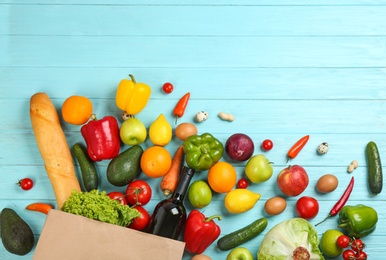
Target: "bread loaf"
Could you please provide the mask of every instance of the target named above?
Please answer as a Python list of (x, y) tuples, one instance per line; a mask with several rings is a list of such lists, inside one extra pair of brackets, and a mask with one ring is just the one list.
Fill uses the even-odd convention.
[(64, 202), (68, 199), (73, 190), (81, 191), (80, 187), (78, 179), (77, 179), (71, 154), (65, 135), (60, 124), (60, 120), (57, 111), (48, 95), (45, 93), (35, 93), (30, 100), (30, 115), (32, 126), (36, 139), (38, 148), (45, 164), (45, 168), (51, 183), (56, 198), (58, 210), (59, 208), (60, 210)]

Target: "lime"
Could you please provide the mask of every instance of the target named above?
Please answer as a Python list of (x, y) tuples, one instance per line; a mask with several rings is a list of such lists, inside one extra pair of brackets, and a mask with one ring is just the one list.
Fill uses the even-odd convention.
[(192, 206), (196, 208), (202, 208), (206, 206), (211, 202), (212, 198), (212, 192), (208, 184), (204, 181), (200, 180), (196, 180), (190, 185), (188, 193), (188, 198)]
[(323, 233), (320, 243), (320, 248), (322, 252), (326, 257), (333, 258), (337, 257), (343, 252), (343, 248), (339, 247), (336, 242), (339, 236), (343, 235), (342, 231), (331, 229), (330, 229)]

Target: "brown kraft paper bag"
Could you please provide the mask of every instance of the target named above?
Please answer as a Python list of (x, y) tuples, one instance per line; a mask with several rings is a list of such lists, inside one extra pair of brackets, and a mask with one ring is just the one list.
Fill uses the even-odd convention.
[(183, 242), (161, 237), (127, 228), (111, 224), (101, 222), (57, 210), (50, 210), (48, 214), (40, 237), (37, 244), (33, 258), (34, 260), (59, 259), (64, 260), (69, 259), (73, 260), (100, 259), (112, 259), (116, 260), (123, 259), (127, 260), (134, 259), (181, 260), (183, 255), (185, 243)]

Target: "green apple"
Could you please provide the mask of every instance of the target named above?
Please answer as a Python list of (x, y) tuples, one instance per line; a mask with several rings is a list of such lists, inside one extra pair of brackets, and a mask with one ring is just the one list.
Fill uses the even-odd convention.
[(130, 118), (126, 120), (125, 120), (120, 127), (120, 137), (123, 143), (133, 146), (133, 145), (137, 145), (143, 143), (146, 139), (147, 135), (147, 131), (145, 126), (144, 125), (139, 119), (135, 118)]
[(273, 167), (271, 162), (263, 155), (261, 154), (257, 154), (259, 155), (255, 155), (249, 159), (247, 163), (245, 168), (245, 172), (250, 181), (254, 183), (259, 183), (267, 181), (272, 176), (273, 172)]
[(253, 260), (253, 257), (251, 253), (247, 248), (243, 247), (237, 247), (230, 251), (230, 252), (227, 256), (226, 260)]

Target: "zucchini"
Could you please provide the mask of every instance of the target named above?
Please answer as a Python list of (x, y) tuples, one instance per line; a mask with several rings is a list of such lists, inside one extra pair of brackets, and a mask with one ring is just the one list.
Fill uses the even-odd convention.
[(252, 239), (264, 231), (268, 224), (268, 220), (265, 218), (261, 218), (244, 227), (229, 234), (224, 236), (217, 241), (217, 245), (220, 250), (224, 251), (229, 250), (238, 246), (245, 242), (246, 242)]
[(73, 145), (73, 152), (80, 166), (83, 183), (84, 188), (88, 191), (99, 188), (98, 187), (98, 181), (99, 183), (97, 170), (94, 163), (88, 155), (85, 147), (79, 143), (77, 143)]
[(383, 178), (381, 161), (378, 149), (376, 143), (372, 141), (371, 141), (367, 144), (366, 149), (366, 155), (368, 175), (368, 179), (369, 189), (372, 194), (378, 194), (382, 191), (383, 183)]

